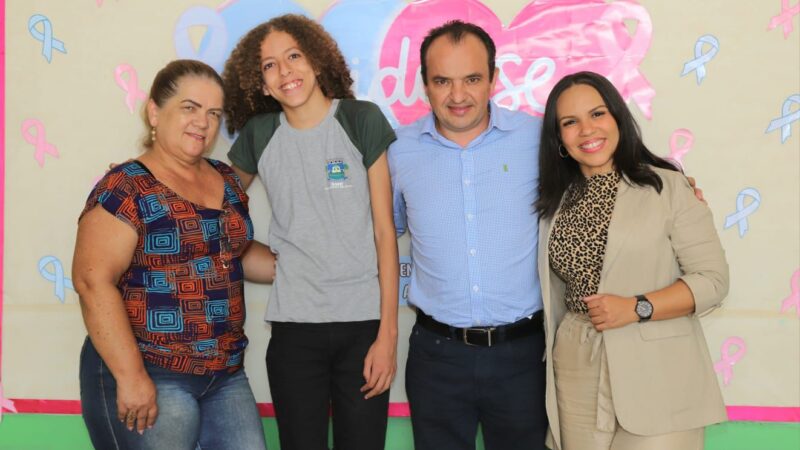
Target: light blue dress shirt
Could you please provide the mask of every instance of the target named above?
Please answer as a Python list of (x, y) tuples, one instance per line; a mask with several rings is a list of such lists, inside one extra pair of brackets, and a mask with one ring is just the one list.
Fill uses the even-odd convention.
[(428, 114), (414, 123), (397, 130), (398, 139), (389, 147), (388, 158), (393, 187), (394, 218), (398, 236), (408, 230), (411, 235), (411, 254), (413, 262), (408, 301), (441, 322), (458, 327), (502, 325), (515, 322), (542, 309), (542, 303), (536, 262), (538, 221), (533, 205), (537, 197), (538, 171), (538, 155), (541, 121), (525, 113), (510, 111), (490, 103), (490, 122), (487, 129), (463, 149), (436, 131), (433, 115)]

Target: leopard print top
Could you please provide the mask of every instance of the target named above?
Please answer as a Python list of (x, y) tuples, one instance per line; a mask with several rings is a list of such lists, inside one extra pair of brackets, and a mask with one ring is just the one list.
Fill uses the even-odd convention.
[(597, 293), (607, 241), (609, 226), (617, 194), (617, 190), (620, 177), (616, 170), (609, 173), (596, 175), (585, 180), (585, 183), (574, 184), (566, 191), (564, 201), (554, 223), (548, 249), (551, 267), (566, 284), (565, 302), (568, 310), (575, 313), (589, 313), (582, 298)]

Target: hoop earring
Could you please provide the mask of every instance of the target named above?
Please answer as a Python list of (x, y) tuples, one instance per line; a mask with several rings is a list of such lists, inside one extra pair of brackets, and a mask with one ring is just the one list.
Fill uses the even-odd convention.
[(568, 157), (569, 155), (561, 143), (559, 143), (558, 153), (561, 158), (564, 159)]

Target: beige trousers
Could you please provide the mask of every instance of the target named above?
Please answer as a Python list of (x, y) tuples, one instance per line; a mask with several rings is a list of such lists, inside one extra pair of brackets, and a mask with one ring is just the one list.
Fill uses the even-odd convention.
[[(704, 445), (704, 428), (651, 436), (635, 435), (623, 429), (616, 420), (602, 335), (593, 328), (588, 316), (568, 312), (558, 328), (554, 344), (553, 361), (562, 445), (562, 450), (702, 450)], [(647, 407), (646, 399), (642, 399), (643, 414)]]

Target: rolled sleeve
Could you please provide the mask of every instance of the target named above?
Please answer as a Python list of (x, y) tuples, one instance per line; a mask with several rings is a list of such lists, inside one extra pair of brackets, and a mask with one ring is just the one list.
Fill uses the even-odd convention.
[(715, 228), (711, 212), (707, 205), (695, 198), (693, 190), (684, 176), (679, 173), (675, 176), (665, 179), (665, 188), (669, 188), (672, 195), (673, 222), (670, 232), (670, 237), (682, 274), (680, 278), (690, 289), (694, 298), (696, 314), (703, 315), (718, 307), (727, 294), (729, 287), (729, 270), (724, 251)]

